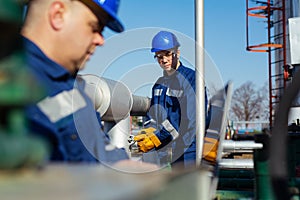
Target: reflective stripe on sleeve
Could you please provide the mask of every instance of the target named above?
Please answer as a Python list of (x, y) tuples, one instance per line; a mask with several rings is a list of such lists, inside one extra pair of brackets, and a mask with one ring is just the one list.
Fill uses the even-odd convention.
[(54, 123), (64, 118), (73, 113), (86, 106), (86, 103), (84, 99), (80, 93), (77, 89), (72, 89), (74, 90), (64, 91), (52, 97), (48, 97), (38, 103), (37, 105), (42, 112), (47, 116), (52, 123)]
[(169, 120), (166, 119), (166, 120), (162, 122), (163, 127), (172, 135), (174, 141), (179, 135), (179, 133), (177, 131), (169, 121)]
[(161, 89), (155, 89), (154, 92), (154, 96), (161, 96), (163, 90)]
[[(183, 96), (183, 90), (176, 90), (168, 88), (167, 87), (166, 95), (171, 97), (175, 97), (178, 98)], [(161, 96), (163, 91), (163, 89), (155, 89), (154, 92), (154, 96)]]
[(176, 97), (178, 98), (182, 96), (183, 94), (183, 90), (176, 90), (168, 88), (166, 94), (167, 96)]

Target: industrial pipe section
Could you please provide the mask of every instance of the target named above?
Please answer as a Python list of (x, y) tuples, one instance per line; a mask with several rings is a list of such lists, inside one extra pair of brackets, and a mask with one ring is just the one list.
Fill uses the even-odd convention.
[(104, 122), (104, 129), (108, 134), (113, 144), (119, 148), (124, 148), (128, 150), (128, 144), (127, 139), (129, 135), (131, 129), (130, 124), (130, 116), (145, 116), (150, 106), (150, 99), (146, 97), (137, 96), (133, 95), (126, 85), (120, 82), (105, 78), (96, 76), (97, 75), (86, 74), (88, 75), (81, 75), (77, 78), (80, 79), (81, 78), (85, 80), (84, 90), (88, 95), (94, 103), (95, 109), (100, 114), (101, 118)]
[(108, 122), (116, 122), (125, 118), (129, 115), (134, 116), (141, 116), (145, 115), (149, 109), (150, 105), (150, 99), (146, 97), (137, 96), (133, 95), (126, 85), (120, 82), (105, 78), (96, 76), (97, 75), (86, 74), (88, 75), (81, 75), (80, 78), (84, 79), (87, 84), (85, 85), (84, 89), (85, 91), (93, 101), (96, 111), (100, 113), (102, 120)]
[(238, 141), (228, 140), (224, 140), (223, 143), (223, 151), (225, 152), (229, 152), (233, 153), (238, 152), (247, 152), (252, 151), (256, 149), (261, 149), (263, 148), (263, 144), (254, 142), (255, 141)]

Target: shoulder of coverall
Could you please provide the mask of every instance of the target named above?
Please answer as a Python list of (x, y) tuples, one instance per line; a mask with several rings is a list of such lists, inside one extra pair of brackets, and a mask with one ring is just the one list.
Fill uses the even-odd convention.
[(177, 70), (177, 76), (181, 81), (182, 79), (182, 83), (186, 82), (187, 83), (192, 87), (195, 92), (195, 86), (196, 82), (195, 71), (193, 69), (183, 66), (182, 63), (181, 63)]
[(186, 74), (195, 75), (195, 70), (191, 68), (187, 67), (182, 64), (182, 62), (180, 62), (180, 64), (178, 68), (177, 67), (177, 71), (183, 74), (183, 73)]
[(167, 77), (171, 78), (175, 76), (178, 76), (180, 74), (184, 77), (192, 80), (193, 79), (195, 78), (195, 71), (193, 69), (186, 67), (181, 63), (183, 62), (180, 62), (180, 64), (177, 69), (175, 73), (169, 76), (164, 70), (164, 76)]

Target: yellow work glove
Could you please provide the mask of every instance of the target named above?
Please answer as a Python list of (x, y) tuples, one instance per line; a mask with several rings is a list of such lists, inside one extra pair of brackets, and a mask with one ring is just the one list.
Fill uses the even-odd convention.
[(204, 137), (203, 155), (203, 158), (208, 161), (213, 162), (217, 161), (216, 160), (218, 147), (218, 143), (219, 143), (217, 139), (212, 138)]
[(161, 143), (157, 136), (154, 133), (156, 129), (152, 127), (148, 127), (150, 128), (142, 129), (134, 138), (134, 140), (137, 141), (138, 146), (140, 150), (144, 152), (148, 152), (149, 151), (155, 147), (157, 147), (161, 145)]

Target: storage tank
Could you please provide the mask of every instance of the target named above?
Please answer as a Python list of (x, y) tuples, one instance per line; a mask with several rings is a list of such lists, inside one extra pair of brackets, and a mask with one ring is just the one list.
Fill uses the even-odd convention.
[[(284, 37), (277, 37), (274, 39), (275, 43), (283, 44), (285, 38), (286, 46), (286, 50), (285, 54), (286, 58), (286, 64), (291, 68), (290, 72), (294, 72), (300, 68), (300, 8), (300, 0), (274, 0), (273, 2), (275, 7), (280, 6), (285, 2), (285, 16), (282, 16), (283, 12), (278, 10), (274, 10), (274, 22), (280, 21), (280, 20), (284, 19), (286, 36)], [(289, 124), (295, 123), (297, 119), (300, 119), (300, 94), (299, 96), (295, 101), (293, 105), (290, 110), (289, 119)], [(280, 35), (283, 31), (282, 28), (282, 24), (278, 23), (274, 23), (274, 36)], [(283, 49), (279, 49), (281, 50), (275, 51), (275, 61), (283, 60), (284, 53), (282, 53)], [(278, 62), (275, 68), (277, 74), (282, 73), (283, 68), (282, 63)], [(276, 84), (278, 88), (283, 87), (285, 82), (279, 78)], [(292, 77), (286, 83), (286, 85), (290, 84)], [(281, 95), (284, 90), (282, 90)]]
[[(290, 22), (291, 18), (295, 18), (294, 20), (300, 17), (300, 0), (285, 0), (285, 16), (286, 38), (285, 36), (286, 42), (286, 58), (287, 64), (294, 64), (296, 63), (292, 63), (291, 56), (291, 51), (294, 50), (294, 51), (297, 49), (291, 49), (291, 43), (295, 43), (297, 41), (293, 40), (290, 40), (290, 30)], [(283, 37), (276, 37), (276, 35), (278, 36), (279, 35), (280, 36), (283, 32), (281, 23), (275, 23), (280, 21), (283, 19), (282, 12), (279, 10), (274, 10), (274, 32), (275, 40), (274, 38), (275, 43), (282, 44), (283, 44)], [(273, 2), (274, 7), (281, 7), (284, 0), (274, 0), (274, 4)], [(280, 51), (278, 51), (276, 56), (277, 56), (276, 60), (280, 60), (283, 59), (281, 53), (280, 55)], [(282, 70), (282, 66), (278, 66), (278, 70)], [(296, 30), (293, 30), (295, 35)], [(297, 31), (299, 35), (299, 31)]]

